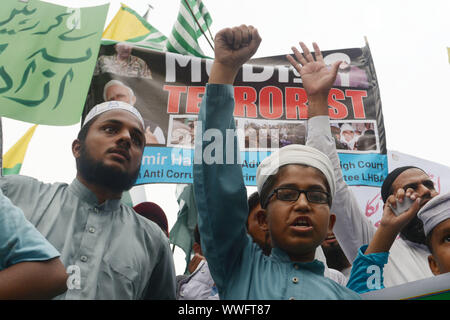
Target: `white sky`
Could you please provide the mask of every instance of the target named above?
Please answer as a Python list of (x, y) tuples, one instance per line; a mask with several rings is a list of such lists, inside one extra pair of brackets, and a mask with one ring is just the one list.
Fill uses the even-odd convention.
[[(409, 0), (380, 0), (376, 1), (362, 0), (229, 0), (225, 1), (203, 0), (213, 19), (211, 30), (213, 34), (223, 28), (243, 24), (251, 24), (257, 28), (263, 40), (255, 57), (260, 57), (290, 53), (290, 48), (301, 40), (310, 45), (315, 40), (323, 50), (364, 46), (364, 35), (368, 38), (379, 82), (388, 150), (394, 150), (445, 165), (450, 166), (450, 149), (445, 139), (450, 138), (449, 124), (450, 116), (450, 65), (446, 47), (450, 47), (450, 0)], [(75, 176), (75, 163), (71, 151), (71, 145), (79, 129), (78, 125), (60, 127), (39, 125), (28, 149), (21, 173), (48, 182), (71, 182)], [(111, 2), (105, 27), (120, 8), (120, 1), (143, 15), (149, 2), (154, 8), (149, 15), (150, 23), (168, 37), (178, 13), (179, 0), (115, 0), (111, 1), (91, 0), (47, 0), (51, 2), (73, 6), (79, 5), (84, 6)], [(168, 215), (170, 229), (175, 221), (178, 209), (174, 185), (148, 185), (146, 189), (148, 200), (158, 203)], [(24, 134), (31, 124), (3, 118), (3, 147), (4, 153)], [(176, 257), (177, 275), (184, 270), (183, 258)], [(214, 56), (205, 40), (201, 40), (201, 47), (207, 55)]]

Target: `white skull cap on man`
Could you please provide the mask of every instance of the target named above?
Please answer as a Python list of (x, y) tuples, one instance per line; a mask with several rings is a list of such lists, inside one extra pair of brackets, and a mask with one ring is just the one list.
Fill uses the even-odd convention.
[(281, 148), (263, 160), (257, 168), (256, 179), (258, 193), (261, 193), (262, 188), (268, 177), (276, 173), (280, 167), (289, 164), (300, 164), (316, 168), (323, 173), (329, 185), (332, 199), (334, 196), (336, 187), (334, 174), (333, 170), (333, 166), (329, 158), (322, 152), (314, 148), (307, 146), (295, 144), (292, 144)]
[(118, 109), (127, 111), (131, 113), (139, 120), (142, 125), (143, 128), (145, 128), (144, 123), (144, 121), (141, 115), (137, 109), (129, 104), (121, 101), (109, 101), (99, 104), (98, 104), (91, 109), (85, 118), (84, 122), (82, 126), (82, 127), (92, 119), (92, 118), (105, 112)]
[(434, 227), (443, 221), (450, 218), (450, 192), (445, 194), (439, 195), (433, 198), (422, 207), (419, 211), (417, 215), (419, 219), (423, 222), (423, 226), (426, 237), (434, 228)]

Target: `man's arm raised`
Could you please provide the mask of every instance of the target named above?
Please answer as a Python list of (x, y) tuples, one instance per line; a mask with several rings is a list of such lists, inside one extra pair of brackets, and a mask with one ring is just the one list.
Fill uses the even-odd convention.
[(301, 75), (304, 88), (308, 97), (308, 131), (306, 144), (320, 150), (328, 156), (334, 165), (334, 172), (336, 180), (336, 192), (331, 210), (336, 214), (336, 223), (334, 227), (334, 232), (343, 250), (349, 261), (353, 261), (357, 255), (360, 247), (369, 242), (375, 231), (375, 227), (371, 223), (363, 214), (352, 192), (343, 179), (339, 158), (337, 154), (334, 140), (331, 135), (329, 119), (328, 102), (329, 92), (336, 78), (340, 62), (336, 62), (330, 67), (325, 64), (322, 54), (317, 44), (313, 43), (315, 59), (303, 42), (299, 42), (303, 53), (293, 46), (293, 56), (288, 55), (287, 59), (291, 64)]
[(202, 156), (201, 162), (195, 161), (194, 166), (194, 188), (199, 218), (198, 223), (202, 244), (202, 250), (207, 260), (212, 275), (221, 295), (228, 282), (230, 275), (238, 270), (243, 252), (251, 243), (246, 231), (245, 224), (248, 215), (247, 202), (247, 194), (242, 173), (242, 168), (238, 161), (239, 153), (239, 148), (237, 139), (233, 134), (230, 140), (229, 132), (235, 130), (234, 111), (234, 98), (232, 85), (240, 68), (256, 51), (261, 41), (257, 30), (250, 26), (242, 25), (238, 27), (223, 29), (215, 36), (215, 58), (199, 113), (197, 129), (195, 141), (195, 154)]
[(240, 27), (228, 28), (219, 31), (215, 37), (215, 50), (214, 48), (215, 57), (208, 83), (213, 84), (233, 84), (238, 71), (256, 52), (262, 39), (255, 27), (242, 25)]

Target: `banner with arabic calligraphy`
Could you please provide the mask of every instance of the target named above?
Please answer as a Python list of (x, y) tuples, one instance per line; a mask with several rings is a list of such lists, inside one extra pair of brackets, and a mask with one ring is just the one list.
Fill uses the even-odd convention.
[(1, 102), (0, 115), (27, 122), (50, 125), (71, 125), (79, 122), (95, 64), (109, 4), (93, 7), (74, 9), (35, 0), (24, 2), (13, 0), (2, 0), (0, 15), (0, 98)]
[[(83, 115), (94, 105), (107, 100), (122, 100), (134, 105), (144, 117), (148, 137), (137, 184), (156, 183), (192, 183), (192, 168), (194, 161), (194, 136), (199, 108), (213, 60), (164, 52), (158, 52), (134, 46), (130, 43), (102, 44)], [(292, 143), (305, 144), (308, 104), (308, 100), (300, 76), (288, 63), (283, 55), (254, 59), (240, 69), (234, 85), (235, 107), (234, 114), (241, 153), (244, 180), (247, 186), (255, 186), (256, 167), (265, 157), (278, 148)], [(387, 174), (386, 145), (380, 95), (370, 50), (367, 46), (362, 48), (355, 48), (327, 51), (323, 52), (325, 63), (332, 64), (336, 59), (346, 61), (331, 91), (328, 99), (331, 131), (335, 140), (345, 181), (350, 185), (380, 186)]]

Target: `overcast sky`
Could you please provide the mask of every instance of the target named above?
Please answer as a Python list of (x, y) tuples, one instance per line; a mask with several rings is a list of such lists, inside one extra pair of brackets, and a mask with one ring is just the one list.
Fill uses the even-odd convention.
[[(445, 165), (450, 166), (450, 151), (448, 147), (450, 111), (450, 65), (446, 47), (450, 47), (450, 0), (417, 1), (387, 0), (370, 1), (366, 0), (322, 0), (276, 0), (229, 0), (225, 1), (203, 0), (213, 19), (211, 30), (213, 34), (225, 27), (247, 24), (257, 27), (263, 40), (255, 57), (260, 57), (290, 53), (290, 48), (301, 40), (310, 45), (315, 40), (323, 50), (364, 46), (364, 36), (368, 38), (379, 82), (388, 150), (398, 151)], [(76, 174), (74, 161), (71, 152), (71, 144), (79, 129), (78, 125), (64, 127), (38, 126), (27, 153), (21, 173), (49, 182), (62, 181), (70, 183)], [(120, 1), (143, 15), (149, 2), (154, 8), (149, 15), (151, 24), (168, 36), (178, 13), (179, 0), (125, 0), (119, 1), (113, 0), (110, 5), (105, 27), (120, 8)], [(149, 200), (160, 204), (168, 215), (170, 227), (175, 223), (177, 207), (173, 186), (153, 186), (146, 188)], [(21, 137), (31, 124), (3, 118), (3, 147), (4, 153)], [(109, 2), (92, 0), (76, 1), (53, 0), (49, 3), (90, 5)], [(212, 51), (203, 39), (200, 44), (207, 55), (213, 56)]]

